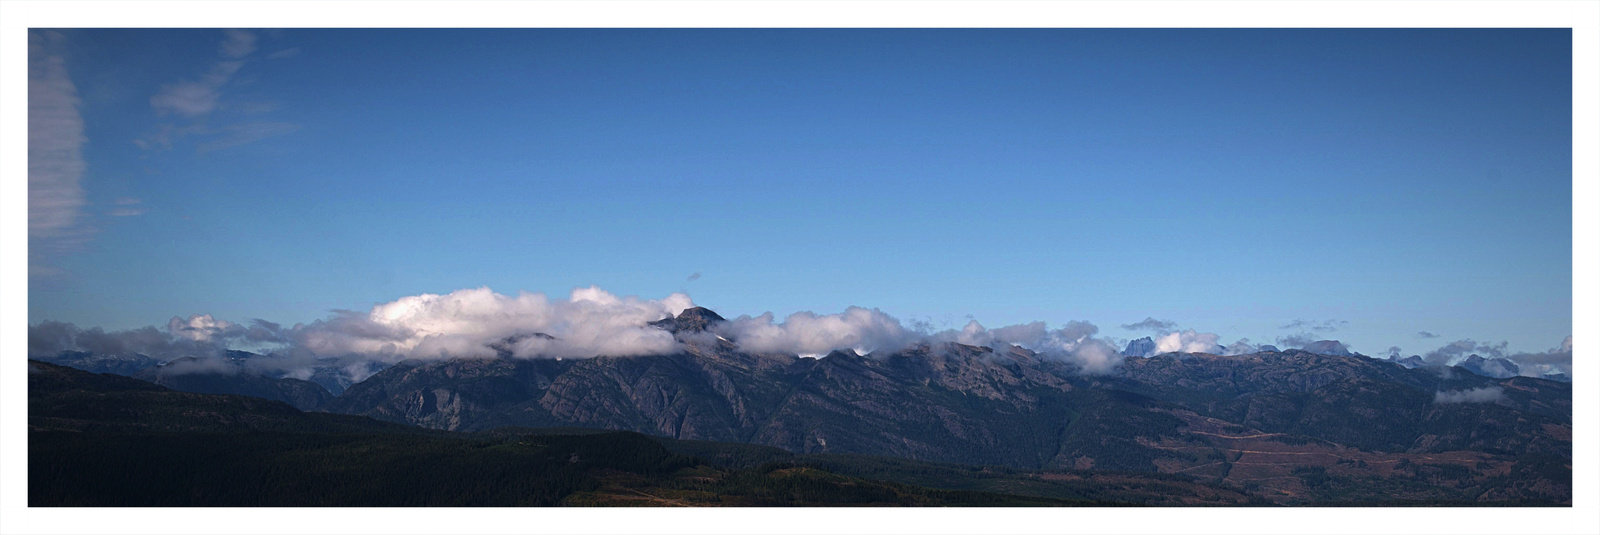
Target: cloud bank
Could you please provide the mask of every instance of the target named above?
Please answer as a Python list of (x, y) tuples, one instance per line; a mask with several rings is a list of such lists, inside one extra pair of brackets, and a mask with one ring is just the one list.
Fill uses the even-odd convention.
[[(1558, 375), (1572, 376), (1572, 338), (1569, 334), (1555, 347), (1542, 352), (1510, 352), (1508, 342), (1489, 343), (1466, 339), (1454, 341), (1421, 356), (1423, 363), (1429, 366), (1454, 366), (1466, 362), (1474, 355), (1487, 359), (1505, 359), (1516, 366), (1515, 374), (1530, 377), (1543, 377)], [(1485, 364), (1492, 370), (1500, 370), (1500, 364), (1492, 363)]]
[(895, 318), (878, 310), (851, 306), (841, 314), (819, 315), (808, 311), (791, 314), (781, 322), (776, 322), (773, 314), (769, 312), (756, 317), (742, 316), (717, 326), (717, 333), (734, 341), (747, 351), (766, 353), (786, 353), (806, 355), (821, 355), (836, 349), (852, 349), (862, 354), (882, 350), (892, 351), (906, 347), (920, 338), (919, 334), (906, 328)]
[[(661, 299), (620, 297), (593, 286), (575, 289), (564, 299), (537, 293), (499, 294), (486, 287), (404, 297), (360, 311), (336, 311), (324, 319), (287, 327), (260, 318), (239, 323), (202, 314), (171, 318), (165, 325), (111, 332), (48, 320), (29, 328), (29, 355), (47, 358), (68, 350), (108, 355), (144, 355), (164, 361), (186, 358), (228, 358), (230, 349), (271, 355), (244, 365), (298, 378), (336, 369), (354, 381), (401, 360), (498, 357), (579, 359), (600, 356), (620, 357), (672, 353), (685, 349), (672, 333), (650, 323), (678, 315), (694, 305), (687, 294), (675, 293)], [(836, 315), (799, 311), (779, 320), (774, 314), (746, 315), (710, 326), (712, 333), (736, 344), (744, 351), (821, 357), (834, 350), (851, 349), (860, 354), (892, 352), (921, 344), (951, 342), (1002, 349), (1017, 345), (1088, 374), (1110, 374), (1124, 358), (1113, 341), (1099, 336), (1097, 325), (1073, 320), (1053, 330), (1043, 321), (988, 328), (973, 320), (961, 328), (935, 332), (925, 323), (906, 323), (878, 309), (851, 306)], [(1430, 361), (1444, 366), (1478, 353), (1515, 360), (1526, 376), (1570, 372), (1571, 337), (1546, 353), (1506, 355), (1506, 343), (1484, 344), (1469, 340), (1457, 341), (1429, 354)], [(1166, 332), (1152, 338), (1155, 353), (1247, 354), (1267, 348), (1243, 338), (1224, 348), (1218, 335), (1189, 329)]]
[(390, 361), (406, 358), (490, 357), (503, 350), (520, 357), (588, 358), (599, 355), (620, 356), (669, 353), (679, 349), (671, 333), (647, 325), (693, 306), (688, 296), (677, 292), (661, 300), (646, 300), (631, 296), (620, 298), (596, 287), (574, 289), (567, 300), (552, 300), (543, 294), (522, 292), (515, 296), (500, 295), (485, 287), (452, 292), (444, 295), (426, 294), (406, 297), (374, 307), (367, 313), (342, 312), (330, 318), (288, 329), (285, 336), (296, 345), (319, 355), (361, 354), (377, 356)]
[(945, 331), (928, 335), (926, 340), (930, 342), (955, 342), (969, 345), (1002, 348), (1014, 345), (1028, 349), (1048, 358), (1073, 365), (1083, 373), (1093, 375), (1110, 373), (1124, 358), (1110, 340), (1095, 336), (1100, 329), (1091, 323), (1082, 321), (1070, 321), (1060, 328), (1051, 330), (1044, 321), (1005, 326), (989, 330), (976, 321), (970, 321), (962, 329)]
[[(679, 292), (658, 300), (617, 296), (596, 287), (574, 289), (566, 299), (554, 299), (538, 293), (500, 294), (486, 288), (466, 289), (444, 294), (421, 294), (379, 304), (366, 311), (336, 311), (325, 319), (289, 327), (261, 319), (238, 323), (203, 314), (171, 318), (163, 328), (151, 327), (112, 332), (49, 321), (30, 327), (29, 354), (46, 358), (70, 350), (117, 355), (141, 354), (165, 361), (187, 358), (226, 358), (228, 349), (244, 349), (273, 356), (251, 365), (295, 377), (310, 375), (312, 367), (342, 366), (371, 373), (371, 362), (386, 366), (402, 360), (509, 356), (523, 358), (581, 358), (675, 353), (683, 348), (670, 332), (650, 325), (695, 305), (688, 296)], [(1076, 320), (1054, 330), (1039, 322), (989, 329), (974, 321), (962, 329), (937, 332), (912, 328), (878, 309), (851, 307), (836, 315), (800, 311), (779, 320), (771, 313), (735, 318), (713, 326), (714, 332), (751, 352), (821, 356), (837, 349), (852, 349), (862, 354), (895, 351), (918, 344), (948, 341), (995, 347), (1021, 346), (1093, 374), (1110, 372), (1122, 360), (1112, 342), (1096, 337), (1098, 326)], [(1187, 342), (1194, 332), (1176, 334)]]
[(1219, 335), (1211, 333), (1200, 333), (1191, 329), (1182, 331), (1168, 333), (1155, 340), (1158, 354), (1171, 352), (1194, 353), (1217, 353)]
[(460, 290), (443, 295), (427, 294), (406, 297), (372, 307), (368, 312), (338, 311), (325, 319), (289, 327), (261, 319), (239, 324), (203, 314), (171, 318), (163, 328), (149, 327), (109, 332), (96, 328), (83, 329), (69, 323), (46, 321), (29, 328), (29, 356), (48, 358), (66, 351), (82, 351), (104, 355), (143, 355), (163, 361), (185, 361), (184, 365), (167, 373), (223, 370), (230, 349), (251, 351), (270, 355), (227, 364), (267, 374), (305, 379), (332, 369), (346, 385), (402, 360), (510, 356), (526, 358), (586, 358), (600, 355), (621, 356), (670, 353), (681, 349), (671, 333), (647, 325), (693, 306), (687, 295), (677, 293), (660, 300), (619, 297), (594, 287), (574, 289), (567, 299), (551, 299), (542, 294), (524, 292), (514, 296), (498, 294), (486, 288)]

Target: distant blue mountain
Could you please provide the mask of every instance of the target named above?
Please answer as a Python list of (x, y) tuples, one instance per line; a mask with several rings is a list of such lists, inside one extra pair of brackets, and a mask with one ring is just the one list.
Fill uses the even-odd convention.
[(160, 364), (162, 361), (140, 354), (99, 354), (87, 352), (68, 350), (52, 356), (29, 357), (54, 364), (70, 367), (94, 373), (109, 373), (130, 376), (144, 369)]
[(1345, 345), (1336, 340), (1321, 340), (1308, 344), (1302, 348), (1305, 351), (1317, 354), (1339, 356), (1352, 356), (1352, 354)]
[(1123, 350), (1122, 355), (1126, 357), (1148, 357), (1153, 355), (1156, 350), (1156, 345), (1151, 337), (1144, 337), (1129, 342), (1126, 348)]

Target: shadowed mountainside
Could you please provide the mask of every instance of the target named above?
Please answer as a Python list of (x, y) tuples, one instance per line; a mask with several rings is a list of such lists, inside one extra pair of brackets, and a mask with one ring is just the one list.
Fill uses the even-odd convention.
[(1015, 472), (876, 458), (812, 459), (758, 446), (649, 437), (635, 433), (582, 429), (501, 429), (475, 434), (431, 430), (349, 416), (300, 412), (284, 403), (241, 396), (184, 393), (136, 380), (29, 361), (29, 506), (926, 506), (1058, 506), (1152, 504), (1236, 505), (1253, 502), (1241, 492), (1177, 477)]
[[(472, 431), (505, 426), (575, 426), (627, 430), (678, 438), (768, 445), (799, 453), (845, 453), (894, 456), (924, 461), (1052, 469), (1068, 468), (1187, 474), (1257, 488), (1261, 494), (1286, 502), (1321, 500), (1368, 501), (1406, 497), (1422, 500), (1570, 500), (1570, 384), (1523, 377), (1496, 379), (1444, 369), (1413, 369), (1369, 358), (1294, 351), (1235, 356), (1175, 354), (1129, 359), (1112, 375), (1084, 376), (1065, 363), (1018, 347), (1000, 350), (945, 342), (864, 356), (842, 349), (819, 359), (740, 352), (734, 343), (703, 331), (717, 316), (701, 309), (656, 324), (677, 333), (685, 351), (669, 355), (571, 360), (495, 359), (404, 362), (351, 387), (323, 409), (444, 429)], [(1476, 389), (1494, 393), (1491, 400), (1451, 403), (1441, 394)], [(1410, 482), (1404, 488), (1384, 490), (1367, 479)], [(1441, 466), (1407, 471), (1386, 466)]]

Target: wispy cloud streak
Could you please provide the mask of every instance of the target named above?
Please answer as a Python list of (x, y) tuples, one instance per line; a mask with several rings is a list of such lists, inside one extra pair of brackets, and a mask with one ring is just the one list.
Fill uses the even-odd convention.
[(83, 219), (83, 210), (87, 203), (82, 182), (87, 168), (82, 149), (87, 142), (77, 89), (69, 76), (64, 55), (60, 52), (62, 36), (56, 32), (36, 31), (29, 34), (29, 105), (28, 116), (29, 254), (30, 276), (47, 275), (58, 272), (50, 265), (56, 256), (77, 249), (93, 231)]
[(245, 63), (244, 58), (255, 51), (256, 36), (247, 30), (224, 30), (225, 38), (218, 48), (224, 59), (213, 66), (208, 72), (197, 79), (166, 85), (151, 98), (151, 105), (159, 115), (172, 114), (188, 118), (202, 117), (216, 109), (222, 87), (227, 84)]
[[(157, 116), (171, 119), (158, 125), (154, 131), (133, 142), (140, 147), (149, 150), (170, 150), (178, 140), (191, 136), (202, 138), (195, 150), (203, 153), (235, 147), (297, 131), (300, 126), (285, 122), (256, 120), (217, 126), (211, 119), (229, 106), (225, 99), (225, 90), (258, 49), (258, 37), (253, 31), (230, 29), (223, 31), (223, 39), (218, 46), (219, 59), (203, 74), (195, 78), (164, 85), (149, 100)], [(274, 106), (269, 102), (234, 103), (235, 111), (253, 115), (270, 111)]]

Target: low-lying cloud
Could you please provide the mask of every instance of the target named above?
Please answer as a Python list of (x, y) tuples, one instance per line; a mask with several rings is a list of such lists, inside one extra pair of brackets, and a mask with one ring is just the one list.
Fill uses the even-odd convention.
[(1222, 355), (1231, 356), (1255, 353), (1261, 350), (1261, 346), (1253, 343), (1247, 338), (1242, 338), (1226, 346), (1223, 351)]
[(485, 287), (458, 291), (443, 295), (427, 294), (406, 297), (373, 307), (368, 313), (341, 312), (332, 318), (290, 328), (287, 337), (296, 345), (320, 355), (365, 354), (391, 360), (415, 358), (489, 357), (498, 354), (490, 345), (500, 343), (515, 356), (585, 358), (599, 355), (626, 356), (674, 352), (678, 345), (670, 333), (647, 325), (693, 306), (688, 296), (677, 292), (661, 300), (647, 300), (631, 296), (620, 298), (596, 287), (574, 289), (567, 300), (552, 300), (543, 294), (522, 292), (515, 296), (498, 294)]
[(1181, 352), (1186, 353), (1217, 353), (1219, 335), (1211, 333), (1201, 333), (1191, 329), (1182, 331), (1168, 333), (1155, 339), (1157, 353)]
[(1149, 316), (1145, 320), (1131, 324), (1120, 325), (1125, 330), (1151, 332), (1150, 340), (1153, 346), (1143, 346), (1143, 352), (1130, 346), (1129, 350), (1135, 352), (1135, 356), (1151, 356), (1166, 353), (1205, 353), (1231, 355), (1254, 352), (1257, 346), (1251, 343), (1246, 339), (1242, 339), (1227, 347), (1220, 345), (1221, 335), (1214, 333), (1200, 332), (1194, 329), (1180, 329), (1175, 321), (1167, 320), (1159, 320)]
[(1437, 391), (1434, 402), (1439, 404), (1460, 403), (1491, 403), (1504, 399), (1504, 393), (1502, 388), (1496, 386), (1454, 391)]
[(1516, 366), (1515, 374), (1530, 377), (1541, 377), (1564, 375), (1570, 378), (1572, 374), (1572, 338), (1569, 334), (1555, 347), (1542, 352), (1510, 352), (1508, 342), (1488, 343), (1467, 339), (1451, 342), (1422, 356), (1423, 362), (1429, 366), (1453, 366), (1463, 363), (1475, 355), (1491, 361), (1483, 366), (1493, 370), (1504, 368), (1492, 359), (1505, 359)]
[(1092, 375), (1109, 373), (1124, 360), (1115, 344), (1108, 340), (1096, 336), (1100, 330), (1096, 325), (1083, 321), (1070, 321), (1058, 329), (1050, 330), (1045, 322), (1033, 322), (988, 329), (976, 321), (971, 321), (960, 330), (948, 330), (927, 336), (929, 342), (956, 342), (969, 345), (1003, 348), (1013, 345), (1028, 349), (1045, 357), (1073, 365), (1083, 373)]
[[(659, 300), (617, 296), (596, 287), (574, 289), (566, 298), (552, 298), (540, 293), (499, 294), (485, 287), (447, 293), (407, 296), (360, 311), (337, 310), (322, 320), (286, 326), (259, 318), (238, 323), (204, 314), (171, 318), (166, 324), (112, 332), (47, 320), (29, 328), (29, 356), (51, 357), (68, 350), (107, 355), (143, 355), (163, 361), (229, 358), (228, 350), (245, 350), (270, 356), (233, 364), (298, 378), (334, 373), (354, 382), (401, 360), (498, 357), (579, 359), (600, 356), (620, 357), (672, 353), (685, 349), (673, 333), (650, 324), (679, 314), (695, 305), (686, 293), (675, 293)], [(743, 351), (820, 357), (834, 350), (849, 349), (864, 354), (895, 351), (921, 344), (951, 342), (1002, 349), (1017, 345), (1088, 374), (1111, 373), (1125, 358), (1112, 340), (1100, 336), (1097, 325), (1075, 320), (1053, 329), (1042, 321), (988, 328), (974, 320), (959, 329), (935, 331), (925, 322), (904, 322), (878, 309), (851, 306), (836, 315), (799, 311), (779, 320), (774, 314), (746, 315), (710, 326), (713, 333), (738, 345)], [(1428, 354), (1429, 363), (1448, 366), (1472, 354), (1515, 361), (1523, 375), (1571, 374), (1571, 337), (1545, 353), (1508, 354), (1505, 343), (1487, 344), (1468, 340), (1456, 341)], [(1248, 354), (1267, 348), (1242, 338), (1224, 348), (1217, 334), (1188, 329), (1167, 331), (1152, 337), (1155, 353)], [(1172, 322), (1148, 319), (1144, 322), (1173, 328)], [(1291, 339), (1290, 347), (1311, 342)]]
[(1497, 344), (1482, 343), (1469, 339), (1463, 339), (1445, 345), (1424, 355), (1424, 362), (1435, 365), (1453, 365), (1465, 359), (1472, 354), (1477, 354), (1486, 358), (1499, 358), (1504, 357), (1508, 346), (1507, 342), (1503, 341)]
[[(340, 368), (353, 382), (399, 360), (497, 356), (508, 352), (515, 357), (578, 358), (670, 353), (680, 349), (672, 334), (647, 323), (676, 314), (693, 305), (687, 295), (677, 293), (660, 300), (619, 297), (594, 287), (573, 290), (567, 299), (551, 299), (542, 294), (524, 292), (512, 297), (483, 288), (462, 290), (443, 295), (421, 294), (377, 305), (367, 312), (337, 311), (326, 319), (290, 327), (260, 319), (238, 324), (203, 314), (171, 318), (164, 328), (149, 327), (109, 332), (96, 328), (83, 329), (69, 323), (46, 321), (29, 328), (29, 356), (50, 357), (69, 350), (108, 355), (143, 355), (168, 362), (180, 359), (223, 359), (230, 348), (271, 353), (269, 358), (252, 359), (243, 365), (259, 371), (299, 378), (312, 375), (314, 368)], [(207, 371), (213, 368), (195, 364), (192, 371)]]
[[(340, 367), (356, 381), (378, 368), (404, 360), (491, 357), (505, 355), (521, 358), (580, 358), (674, 353), (683, 349), (672, 333), (649, 324), (695, 306), (688, 296), (679, 292), (658, 300), (617, 296), (596, 287), (574, 289), (566, 299), (554, 299), (538, 293), (498, 294), (487, 288), (408, 296), (361, 311), (336, 311), (324, 319), (288, 327), (262, 319), (238, 323), (203, 314), (171, 318), (162, 329), (154, 326), (113, 332), (47, 320), (30, 328), (29, 354), (48, 358), (67, 350), (113, 355), (140, 354), (168, 362), (183, 358), (222, 359), (230, 348), (272, 354), (245, 365), (291, 377), (308, 377), (314, 368)], [(1122, 359), (1112, 342), (1098, 337), (1098, 326), (1076, 320), (1052, 330), (1043, 321), (989, 329), (974, 321), (962, 329), (937, 332), (911, 327), (881, 310), (851, 306), (837, 315), (800, 311), (779, 320), (771, 313), (735, 318), (713, 326), (714, 332), (751, 352), (820, 356), (842, 348), (864, 353), (891, 352), (922, 343), (953, 342), (994, 347), (1020, 346), (1094, 374), (1110, 372)], [(1180, 348), (1199, 348), (1194, 338), (1213, 343), (1216, 336), (1174, 332)]]
[(771, 311), (758, 316), (740, 316), (716, 327), (718, 334), (735, 341), (745, 350), (763, 353), (785, 353), (807, 355), (821, 355), (837, 349), (852, 349), (861, 354), (882, 350), (892, 351), (903, 348), (921, 338), (920, 333), (906, 329), (897, 319), (877, 309), (868, 309), (851, 306), (841, 314), (820, 315), (807, 311), (793, 313), (778, 323)]

